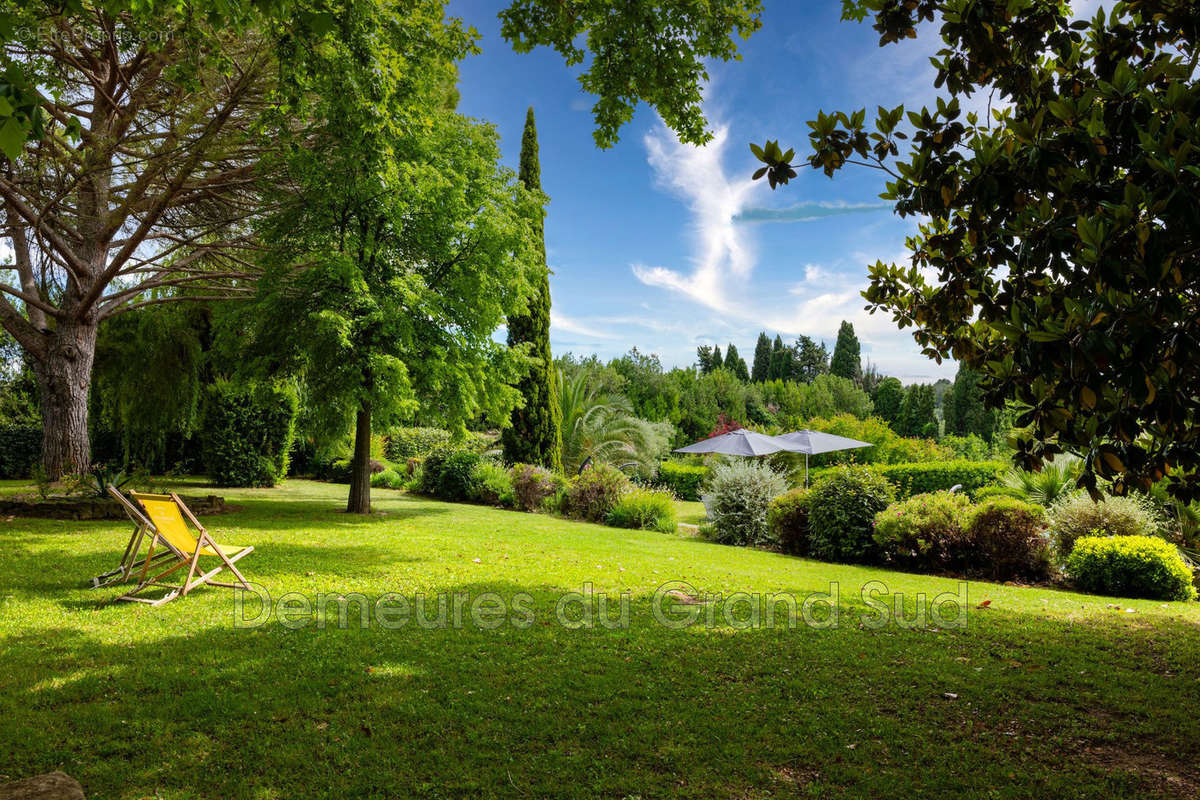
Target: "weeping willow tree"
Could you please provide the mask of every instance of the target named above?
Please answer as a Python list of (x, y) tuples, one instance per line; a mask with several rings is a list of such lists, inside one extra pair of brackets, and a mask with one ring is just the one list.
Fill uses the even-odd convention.
[(562, 461), (564, 470), (569, 474), (576, 473), (588, 459), (620, 465), (633, 463), (646, 467), (656, 462), (667, 449), (673, 433), (673, 426), (666, 422), (652, 422), (636, 417), (627, 397), (604, 392), (587, 371), (580, 371), (567, 379), (560, 370), (557, 374), (558, 393), (561, 405)]

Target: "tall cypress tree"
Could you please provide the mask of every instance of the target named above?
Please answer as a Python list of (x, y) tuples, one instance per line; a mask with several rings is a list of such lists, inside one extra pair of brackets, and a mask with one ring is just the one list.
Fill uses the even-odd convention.
[(762, 382), (769, 379), (771, 362), (771, 341), (765, 332), (760, 332), (754, 354), (751, 376), (754, 382)]
[[(508, 343), (510, 347), (531, 342), (534, 362), (518, 386), (524, 398), (524, 406), (513, 411), (510, 427), (501, 434), (504, 458), (511, 463), (533, 463), (561, 471), (561, 411), (549, 340), (550, 310), (549, 272), (546, 265), (543, 220), (540, 216), (535, 222), (537, 236), (540, 241), (541, 282), (524, 315), (508, 317)], [(538, 145), (533, 107), (527, 111), (520, 155), (519, 177), (526, 188), (532, 191), (541, 191)]]
[(789, 349), (784, 346), (781, 338), (778, 334), (774, 340), (771, 353), (771, 358), (768, 376), (768, 380), (786, 380), (790, 377), (791, 369), (791, 354)]
[(729, 343), (725, 355), (724, 366), (742, 381), (749, 381), (750, 377), (746, 363), (739, 353), (736, 347), (733, 343)]
[(830, 374), (858, 381), (861, 377), (861, 350), (859, 341), (851, 324), (847, 321), (842, 320), (830, 365)]
[(720, 369), (725, 366), (721, 351), (720, 350), (719, 345), (714, 345), (712, 352), (712, 357), (710, 371), (713, 370)]

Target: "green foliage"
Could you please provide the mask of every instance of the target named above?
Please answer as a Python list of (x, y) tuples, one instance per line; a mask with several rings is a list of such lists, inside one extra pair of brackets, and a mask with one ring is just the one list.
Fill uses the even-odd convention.
[(913, 384), (906, 389), (896, 425), (897, 432), (906, 437), (917, 437), (932, 438), (938, 435), (938, 427), (935, 409), (936, 405), (934, 390), (930, 384)]
[(892, 464), (941, 460), (951, 458), (951, 451), (928, 439), (901, 437), (882, 420), (877, 418), (858, 419), (848, 414), (841, 414), (833, 417), (810, 419), (805, 427), (814, 430), (872, 443), (872, 447), (820, 455), (811, 459), (811, 464), (815, 466), (853, 462), (880, 464)]
[(400, 462), (409, 458), (425, 456), (437, 449), (447, 447), (453, 438), (450, 432), (442, 429), (434, 428), (410, 427), (412, 428), (396, 428), (389, 431), (385, 438), (384, 453), (389, 460)]
[(1048, 509), (1049, 524), (1056, 551), (1060, 559), (1067, 559), (1078, 539), (1087, 536), (1105, 535), (1112, 536), (1149, 536), (1160, 537), (1165, 533), (1163, 522), (1153, 502), (1144, 495), (1108, 496), (1098, 502), (1085, 493), (1076, 493), (1061, 498)]
[(733, 343), (729, 343), (726, 352), (724, 363), (725, 368), (734, 374), (737, 379), (743, 382), (748, 382), (750, 379), (750, 374), (746, 362), (739, 354), (736, 347)]
[(756, 344), (751, 372), (752, 380), (757, 383), (768, 380), (771, 376), (771, 341), (765, 332), (760, 332)]
[(842, 320), (829, 368), (830, 374), (855, 381), (859, 380), (861, 376), (861, 347), (852, 325), (846, 321)]
[(811, 505), (810, 490), (802, 488), (797, 488), (782, 494), (772, 499), (768, 507), (768, 525), (772, 538), (783, 552), (798, 555), (806, 555), (809, 550), (809, 516)]
[(1085, 591), (1119, 596), (1184, 601), (1194, 600), (1196, 596), (1192, 570), (1179, 554), (1175, 546), (1155, 536), (1085, 536), (1077, 540), (1066, 564), (1066, 572), (1078, 587)]
[(518, 464), (511, 467), (510, 474), (516, 508), (529, 512), (543, 510), (547, 501), (554, 496), (565, 486), (566, 482), (562, 476), (537, 465)]
[(984, 500), (971, 510), (963, 522), (972, 555), (968, 567), (996, 581), (1006, 581), (1021, 578), (1039, 580), (1046, 578), (1050, 572), (1051, 558), (1050, 548), (1044, 533), (1046, 525), (1043, 507), (1012, 498), (996, 496)]
[(716, 6), (681, 0), (666, 0), (657, 4), (651, 13), (639, 6), (614, 6), (606, 0), (577, 0), (566, 14), (560, 6), (534, 0), (516, 0), (500, 13), (501, 33), (518, 52), (528, 52), (539, 46), (550, 46), (560, 53), (568, 65), (587, 64), (579, 78), (582, 89), (599, 97), (592, 110), (596, 126), (594, 136), (598, 147), (609, 147), (616, 142), (618, 129), (631, 119), (638, 101), (651, 105), (682, 141), (700, 145), (710, 139), (701, 107), (701, 86), (708, 78), (709, 62), (738, 59), (736, 38), (746, 38), (760, 27), (761, 0), (732, 0)]
[[(912, 264), (874, 264), (866, 296), (871, 309), (889, 313), (932, 356), (953, 357), (980, 374), (979, 390), (992, 408), (1010, 401), (1016, 408), (1016, 459), (1026, 469), (1067, 450), (1084, 454), (1082, 484), (1093, 493), (1109, 481), (1117, 494), (1165, 480), (1183, 501), (1200, 498), (1200, 371), (1188, 367), (1200, 360), (1200, 339), (1181, 334), (1195, 326), (1200, 271), (1192, 268), (1200, 193), (1200, 90), (1194, 57), (1200, 38), (1193, 2), (1162, 0), (1110, 4), (1090, 20), (1072, 22), (1069, 4), (1051, 0), (965, 4), (954, 0), (902, 3), (873, 0), (854, 5), (851, 17), (873, 12), (881, 46), (935, 34), (936, 103), (921, 109), (879, 109), (871, 131), (864, 110), (820, 114), (810, 124), (811, 166), (831, 175), (849, 162), (886, 168), (891, 177), (883, 194), (901, 215), (922, 220), (909, 243)], [(772, 186), (795, 170), (779, 153), (759, 150)], [(964, 114), (962, 98), (1003, 97), (1003, 107)]]
[(966, 545), (964, 522), (971, 505), (968, 497), (964, 494), (945, 491), (916, 494), (881, 511), (875, 516), (872, 537), (883, 560), (905, 568), (928, 570), (950, 569), (964, 565)]
[(981, 437), (975, 434), (960, 436), (951, 434), (944, 436), (939, 440), (939, 444), (950, 451), (954, 458), (975, 461), (1000, 460), (1010, 452), (996, 443), (990, 444)]
[(905, 394), (903, 385), (898, 378), (885, 377), (877, 385), (872, 398), (875, 414), (894, 428), (898, 425), (901, 409)]
[(872, 528), (876, 514), (885, 509), (893, 500), (893, 491), (890, 484), (881, 476), (865, 468), (844, 466), (836, 469), (815, 482), (811, 491), (810, 530), (810, 551), (813, 556), (825, 560), (847, 562), (862, 562), (872, 560), (876, 555), (876, 547), (872, 537)]
[(624, 355), (610, 362), (609, 367), (625, 380), (621, 390), (631, 404), (636, 416), (650, 421), (678, 423), (680, 416), (680, 385), (665, 374), (660, 359), (655, 355), (645, 355), (635, 347)]
[(207, 387), (203, 405), (202, 445), (205, 468), (211, 480), (218, 486), (273, 486), (286, 476), (298, 405), (296, 390), (289, 385), (258, 382), (239, 383), (220, 379)]
[(651, 530), (667, 533), (674, 533), (677, 528), (677, 515), (674, 498), (669, 492), (640, 488), (633, 488), (621, 495), (606, 517), (606, 524), (617, 527)]
[(30, 476), (30, 467), (41, 461), (42, 432), (39, 427), (23, 426), (21, 427), (0, 427), (0, 479), (20, 478)]
[(1077, 491), (1077, 482), (1081, 469), (1080, 460), (1060, 455), (1055, 461), (1043, 464), (1040, 470), (1036, 471), (1014, 468), (1006, 472), (1002, 480), (1004, 485), (1018, 492), (1020, 496), (1029, 501), (1047, 508)]
[(951, 390), (945, 398), (943, 405), (946, 432), (963, 436), (977, 436), (990, 442), (996, 433), (997, 415), (995, 411), (987, 408), (983, 393), (979, 386), (980, 374), (965, 365), (960, 365)]
[(777, 334), (772, 345), (771, 356), (767, 378), (771, 380), (786, 380), (790, 377), (791, 367), (791, 353), (784, 345), (781, 337)]
[(825, 345), (817, 342), (810, 337), (802, 335), (798, 337), (791, 349), (791, 370), (788, 378), (805, 383), (811, 383), (821, 376), (831, 372), (830, 357)]
[[(555, 470), (562, 470), (561, 412), (555, 368), (550, 346), (550, 310), (551, 300), (544, 237), (544, 207), (538, 207), (533, 223), (536, 242), (532, 250), (535, 289), (526, 312), (509, 314), (506, 324), (509, 348), (525, 348), (530, 361), (526, 372), (518, 385), (524, 403), (512, 411), (509, 427), (502, 432), (504, 459), (510, 463), (536, 463)], [(541, 194), (540, 168), (534, 110), (529, 107), (521, 145), (519, 180), (530, 193)]]
[(977, 462), (962, 460), (873, 465), (872, 469), (885, 478), (894, 486), (898, 497), (903, 498), (914, 495), (947, 490), (959, 485), (966, 494), (988, 485), (995, 484), (1005, 472), (1007, 466), (1002, 462)]
[(501, 465), (489, 460), (483, 459), (478, 462), (473, 469), (470, 482), (474, 493), (470, 499), (486, 504), (511, 507), (515, 501), (513, 482), (510, 472)]
[(703, 532), (706, 536), (719, 543), (746, 546), (777, 546), (768, 523), (768, 509), (771, 501), (788, 489), (784, 477), (759, 460), (737, 459), (732, 461), (718, 464), (713, 468), (707, 492), (711, 497), (709, 521)]
[(604, 522), (621, 497), (631, 489), (630, 479), (619, 470), (607, 464), (597, 464), (579, 474), (568, 482), (562, 512), (570, 516), (594, 522)]
[(428, 455), (423, 463), (421, 492), (445, 500), (456, 502), (472, 501), (478, 497), (478, 487), (475, 481), (475, 471), (482, 458), (478, 453), (457, 449), (443, 449)]
[[(376, 473), (371, 476), (370, 483), (373, 488), (383, 488), (395, 490), (405, 489), (408, 479), (408, 477), (397, 472), (394, 468), (388, 467), (380, 472)], [(347, 462), (347, 471), (349, 466)]]
[(994, 497), (1009, 497), (1021, 500), (1027, 500), (1024, 494), (1020, 491), (1011, 487), (1000, 485), (1002, 486), (983, 486), (969, 493), (975, 501), (980, 501)]
[(708, 467), (698, 464), (690, 464), (673, 461), (664, 461), (658, 465), (658, 470), (655, 483), (667, 489), (675, 496), (683, 500), (694, 501), (699, 500), (702, 486), (709, 476), (710, 472)]
[(562, 464), (568, 474), (577, 472), (589, 458), (595, 463), (623, 464), (631, 462), (647, 467), (653, 466), (668, 448), (673, 427), (666, 422), (655, 423), (636, 417), (627, 398), (622, 395), (605, 395), (588, 371), (580, 371), (568, 380), (561, 371), (557, 374), (562, 413)]

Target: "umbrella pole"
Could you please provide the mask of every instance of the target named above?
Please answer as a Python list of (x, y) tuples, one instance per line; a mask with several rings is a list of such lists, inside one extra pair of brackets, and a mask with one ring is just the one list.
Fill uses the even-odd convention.
[(805, 453), (805, 487), (807, 488), (809, 484), (809, 454)]

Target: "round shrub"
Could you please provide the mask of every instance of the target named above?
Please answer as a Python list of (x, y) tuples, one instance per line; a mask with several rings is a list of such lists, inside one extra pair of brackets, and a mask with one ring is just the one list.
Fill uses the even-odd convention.
[(797, 555), (807, 555), (809, 548), (809, 527), (810, 493), (807, 489), (797, 488), (776, 497), (768, 505), (768, 525), (771, 536), (784, 552)]
[(388, 468), (373, 474), (370, 480), (370, 485), (375, 488), (397, 489), (401, 489), (405, 488), (407, 479), (391, 468)]
[(892, 486), (881, 476), (866, 467), (839, 467), (823, 476), (812, 488), (810, 517), (810, 553), (817, 558), (835, 561), (862, 562), (876, 557), (876, 548), (872, 535), (875, 516), (889, 505), (893, 498)]
[(963, 521), (971, 507), (969, 499), (961, 493), (940, 491), (916, 495), (890, 506), (875, 516), (872, 537), (882, 560), (904, 567), (931, 570), (945, 569), (964, 565), (966, 558), (966, 538)]
[(480, 460), (476, 465), (471, 476), (471, 481), (475, 494), (471, 499), (490, 505), (509, 506), (513, 505), (513, 483), (508, 471), (500, 465), (492, 461), (486, 460)]
[(1117, 596), (1186, 601), (1196, 597), (1192, 571), (1173, 545), (1159, 538), (1150, 536), (1085, 536), (1077, 539), (1066, 563), (1066, 572), (1081, 590)]
[(653, 530), (665, 533), (675, 532), (677, 528), (677, 517), (674, 498), (669, 492), (642, 488), (634, 488), (622, 495), (606, 517), (607, 524), (617, 527)]
[(475, 499), (478, 495), (477, 487), (473, 479), (474, 473), (482, 458), (476, 453), (464, 451), (455, 451), (446, 456), (441, 464), (435, 494), (440, 498), (452, 501), (465, 501)]
[(964, 524), (969, 545), (969, 558), (964, 567), (999, 581), (1021, 578), (1039, 580), (1049, 576), (1051, 559), (1049, 546), (1045, 531), (1046, 524), (1044, 510), (1040, 506), (1009, 497), (995, 496), (984, 500), (970, 512)]
[(1086, 492), (1079, 492), (1056, 502), (1048, 509), (1049, 525), (1054, 546), (1059, 558), (1065, 560), (1069, 555), (1077, 539), (1101, 531), (1101, 535), (1124, 536), (1162, 536), (1164, 528), (1162, 520), (1150, 499), (1141, 495), (1110, 496), (1099, 502), (1094, 501)]
[(777, 546), (768, 523), (768, 509), (772, 500), (787, 490), (787, 483), (784, 475), (773, 470), (765, 463), (743, 459), (721, 464), (713, 468), (707, 493), (712, 497), (708, 524), (703, 529), (706, 536), (716, 542), (744, 546)]
[(995, 497), (1009, 497), (1019, 499), (1024, 499), (1025, 495), (1020, 489), (1008, 486), (998, 485), (1000, 486), (983, 486), (969, 493), (976, 502)]
[(565, 483), (565, 478), (546, 468), (529, 464), (516, 464), (511, 468), (510, 474), (515, 504), (522, 511), (537, 511), (543, 509), (547, 500), (555, 495)]
[(628, 477), (618, 469), (606, 464), (600, 464), (583, 471), (568, 483), (562, 509), (567, 515), (594, 522), (603, 522), (622, 496), (630, 490), (631, 483)]

